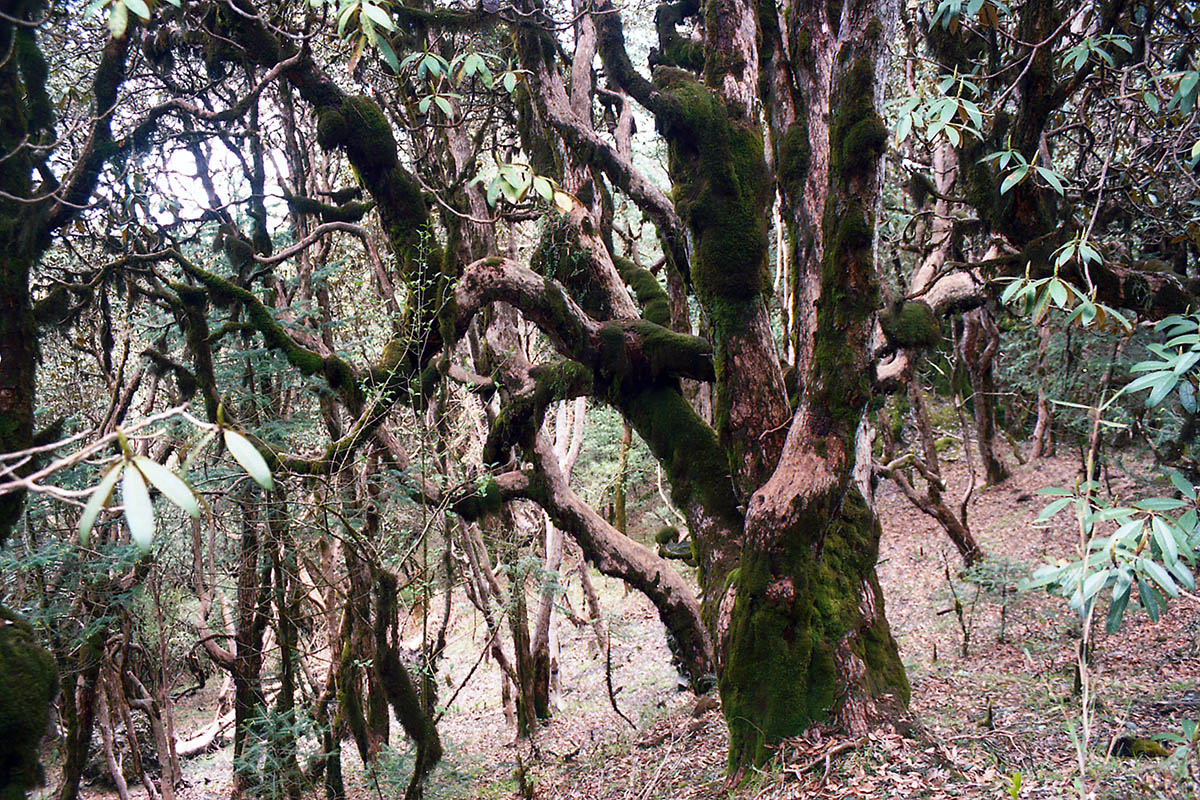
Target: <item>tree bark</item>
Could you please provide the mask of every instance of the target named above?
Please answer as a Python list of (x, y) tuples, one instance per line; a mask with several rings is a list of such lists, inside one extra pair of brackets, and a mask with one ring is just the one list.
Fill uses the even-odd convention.
[(1051, 332), (1048, 325), (1042, 323), (1038, 328), (1038, 344), (1035, 371), (1038, 382), (1036, 418), (1032, 439), (1031, 459), (1042, 458), (1050, 454), (1053, 422), (1053, 410), (1045, 384), (1047, 373), (1047, 356)]
[[(857, 429), (870, 392), (868, 343), (878, 296), (872, 237), (880, 195), (882, 154), (887, 132), (877, 112), (896, 7), (886, 3), (846, 2), (836, 19), (825, 18), (827, 7), (813, 7), (783, 22), (777, 30), (811, 33), (809, 51), (798, 66), (801, 101), (787, 129), (772, 131), (774, 141), (783, 144), (804, 134), (812, 148), (803, 165), (787, 160), (787, 148), (776, 147), (776, 172), (792, 176), (786, 198), (797, 250), (792, 257), (797, 298), (797, 366), (804, 377), (802, 394), (771, 476), (750, 498), (739, 567), (725, 586), (707, 588), (722, 595), (719, 625), (722, 705), (730, 731), (730, 766), (764, 762), (780, 739), (800, 732), (814, 721), (828, 720), (853, 733), (906, 705), (909, 689), (884, 613), (874, 565), (880, 533), (878, 522), (851, 482)], [(778, 39), (763, 46), (783, 47)], [(773, 118), (776, 127), (788, 118)]]
[(266, 602), (271, 583), (269, 571), (264, 569), (260, 575), (262, 546), (257, 516), (252, 509), (247, 495), (242, 500), (241, 543), (237, 568), (237, 605), (233, 670), (235, 722), (233, 756), (234, 762), (233, 799), (237, 800), (250, 794), (259, 782), (257, 765), (248, 763), (245, 758), (247, 745), (254, 734), (252, 725), (265, 711), (265, 700), (261, 684), (261, 672), (263, 665), (263, 634), (266, 627)]
[(63, 715), (67, 730), (61, 781), (57, 794), (57, 800), (77, 800), (79, 796), (79, 786), (89, 753), (95, 719), (97, 686), (102, 662), (102, 649), (105, 631), (95, 633), (83, 643), (77, 661), (77, 670), (72, 672), (76, 677), (64, 687)]
[(999, 351), (999, 332), (989, 312), (983, 307), (964, 314), (960, 354), (967, 371), (972, 392), (972, 405), (977, 445), (984, 468), (987, 484), (994, 485), (1003, 482), (1010, 474), (1008, 468), (996, 453), (996, 436), (995, 411), (996, 389), (994, 375), (994, 364)]

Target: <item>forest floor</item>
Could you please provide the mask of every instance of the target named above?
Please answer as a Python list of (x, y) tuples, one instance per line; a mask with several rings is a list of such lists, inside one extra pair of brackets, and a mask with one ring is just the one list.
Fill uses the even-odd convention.
[[(599, 657), (592, 629), (561, 622), (562, 711), (529, 742), (516, 742), (501, 705), (499, 671), (488, 661), (471, 672), (487, 634), (482, 621), (468, 612), (456, 619), (441, 679), (442, 701), (451, 704), (439, 726), (446, 755), (429, 780), (427, 796), (436, 800), (521, 797), (620, 800), (835, 798), (1078, 798), (1080, 704), (1072, 689), (1080, 624), (1061, 601), (1042, 592), (1016, 593), (1015, 583), (1047, 560), (1072, 557), (1078, 538), (1072, 520), (1063, 515), (1047, 528), (1032, 527), (1045, 500), (1035, 492), (1045, 486), (1071, 486), (1076, 482), (1079, 460), (1064, 456), (1016, 466), (1002, 485), (975, 491), (968, 520), (988, 558), (967, 574), (946, 535), (885, 480), (876, 499), (884, 530), (879, 566), (887, 613), (912, 685), (910, 717), (899, 732), (878, 732), (858, 741), (812, 735), (787, 743), (775, 761), (731, 790), (725, 779), (726, 742), (723, 718), (715, 702), (680, 691), (656, 614), (644, 598), (602, 578), (598, 584), (612, 634), (611, 672), (616, 701), (632, 726), (610, 708), (604, 659)], [(1131, 606), (1119, 634), (1105, 635), (1101, 610), (1091, 672), (1096, 718), (1089, 741), (1087, 796), (1098, 798), (1198, 798), (1196, 753), (1189, 766), (1182, 758), (1136, 760), (1105, 755), (1117, 737), (1180, 734), (1182, 720), (1200, 718), (1200, 608), (1181, 598), (1157, 624)], [(362, 769), (351, 745), (343, 748), (350, 800), (390, 800), (403, 794), (409, 760), (404, 745), (372, 775)], [(187, 762), (182, 800), (228, 798), (229, 748)], [(960, 462), (947, 465), (948, 497), (960, 497), (967, 478)], [(1110, 486), (1119, 495), (1133, 485), (1113, 471)], [(576, 581), (568, 583), (568, 599), (580, 608)], [(471, 674), (453, 701), (449, 696)]]

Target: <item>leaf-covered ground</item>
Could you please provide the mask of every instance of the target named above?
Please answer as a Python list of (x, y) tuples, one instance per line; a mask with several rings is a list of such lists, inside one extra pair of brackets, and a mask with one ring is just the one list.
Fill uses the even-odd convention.
[[(895, 731), (881, 731), (861, 740), (830, 738), (817, 731), (786, 744), (773, 764), (731, 788), (725, 779), (725, 728), (716, 702), (678, 691), (660, 625), (645, 599), (601, 578), (602, 601), (612, 629), (612, 679), (617, 702), (632, 726), (610, 709), (604, 668), (591, 628), (561, 622), (563, 711), (530, 742), (516, 742), (500, 703), (499, 672), (487, 661), (473, 668), (486, 633), (482, 620), (466, 611), (456, 621), (441, 686), (443, 703), (471, 673), (440, 725), (447, 755), (429, 782), (431, 798), (593, 798), (597, 800), (831, 798), (1055, 798), (1079, 796), (1077, 742), (1082, 733), (1074, 667), (1080, 627), (1061, 601), (1041, 593), (1016, 593), (1015, 584), (1045, 560), (1073, 555), (1078, 536), (1065, 514), (1046, 529), (1031, 526), (1042, 506), (1039, 487), (1074, 485), (1079, 462), (1062, 456), (1017, 467), (1005, 484), (974, 492), (968, 521), (988, 556), (983, 565), (964, 575), (956, 552), (940, 529), (886, 482), (879, 485), (878, 506), (885, 530), (879, 569), (887, 600), (887, 612), (913, 687), (911, 714)], [(1158, 624), (1132, 610), (1119, 634), (1097, 633), (1090, 674), (1096, 722), (1089, 732), (1087, 796), (1098, 798), (1197, 798), (1198, 752), (1157, 760), (1105, 755), (1128, 739), (1181, 733), (1181, 720), (1200, 718), (1200, 608), (1181, 598)], [(354, 799), (399, 797), (407, 780), (407, 755), (401, 743), (394, 757), (373, 777), (356, 764), (352, 746), (345, 748), (349, 792)], [(185, 800), (227, 797), (228, 748), (188, 763)], [(949, 498), (961, 495), (966, 473), (958, 462), (949, 466)], [(1132, 484), (1114, 471), (1109, 482), (1114, 493), (1129, 492)], [(568, 598), (579, 608), (578, 582), (568, 580)]]

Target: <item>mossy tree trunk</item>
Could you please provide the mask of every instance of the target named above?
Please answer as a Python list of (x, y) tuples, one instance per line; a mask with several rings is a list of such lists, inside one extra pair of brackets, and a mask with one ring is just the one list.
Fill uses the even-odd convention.
[[(8, 155), (0, 166), (0, 188), (6, 193), (0, 203), (0, 452), (20, 451), (31, 446), (33, 439), (37, 331), (30, 288), (31, 269), (48, 244), (45, 226), (31, 228), (31, 210), (19, 199), (31, 196), (33, 159), (25, 144), (49, 124), (45, 118), (37, 119), (25, 101), (27, 76), (20, 70), (20, 59), (9, 56), (0, 67), (0, 148)], [(12, 19), (40, 12), (40, 3), (5, 3), (4, 12), (11, 17), (0, 22), (0, 47), (12, 55), (19, 44), (36, 50), (31, 29), (12, 24)], [(0, 496), (0, 544), (20, 517), (24, 493), (13, 492)], [(29, 97), (45, 96), (44, 73), (39, 86), (29, 86)]]
[[(872, 240), (881, 182), (880, 161), (887, 135), (877, 111), (888, 34), (894, 23), (895, 8), (886, 3), (848, 2), (841, 6), (810, 7), (774, 28), (788, 36), (799, 90), (776, 100), (792, 102), (792, 117), (783, 112), (773, 119), (776, 163), (793, 233), (793, 282), (802, 303), (797, 310), (797, 366), (804, 381), (784, 448), (770, 478), (755, 492), (747, 507), (745, 542), (738, 571), (728, 587), (729, 627), (723, 638), (722, 694), (730, 735), (730, 765), (762, 762), (780, 738), (792, 735), (816, 721), (830, 721), (854, 733), (907, 703), (908, 685), (885, 619), (874, 564), (880, 532), (872, 512), (851, 484), (856, 432), (870, 393), (871, 359), (866, 345), (879, 299)], [(763, 45), (775, 57), (784, 51), (780, 37)], [(810, 145), (805, 153), (795, 135), (802, 130)]]
[(58, 680), (53, 656), (37, 643), (32, 626), (23, 618), (0, 604), (0, 800), (20, 800), (43, 781), (43, 771), (39, 761), (41, 740), (49, 724), (49, 706), (58, 692)]
[[(623, 51), (623, 37), (607, 6), (601, 8), (600, 49), (607, 68), (637, 100), (652, 110), (669, 143), (669, 165), (677, 208), (695, 243), (690, 275), (714, 339), (716, 372), (715, 439), (726, 463), (739, 519), (719, 536), (695, 535), (708, 619), (717, 640), (720, 688), (730, 735), (731, 767), (765, 761), (778, 741), (823, 720), (860, 732), (877, 716), (905, 705), (909, 688), (885, 619), (874, 564), (880, 529), (870, 509), (850, 484), (856, 433), (871, 390), (868, 339), (878, 302), (873, 237), (886, 132), (877, 111), (882, 61), (897, 9), (890, 3), (867, 2), (793, 7), (785, 17), (732, 0), (710, 0), (703, 9), (705, 53), (702, 75), (660, 66), (651, 85), (636, 76)], [(804, 383), (791, 407), (763, 307), (771, 200), (776, 188), (783, 196), (790, 236), (797, 367)], [(627, 416), (661, 459), (664, 455), (633, 409)], [(757, 111), (764, 105), (772, 146), (765, 149)]]

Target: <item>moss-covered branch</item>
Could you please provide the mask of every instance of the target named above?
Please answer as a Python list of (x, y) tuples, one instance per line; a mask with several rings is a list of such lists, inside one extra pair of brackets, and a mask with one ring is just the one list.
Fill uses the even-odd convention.
[(224, 306), (237, 302), (245, 309), (248, 320), (263, 337), (268, 347), (281, 352), (290, 364), (308, 376), (319, 375), (324, 377), (331, 388), (338, 393), (352, 413), (359, 414), (363, 408), (364, 397), (358, 373), (351, 365), (335, 355), (324, 356), (299, 344), (278, 322), (271, 311), (251, 292), (203, 268), (176, 252), (173, 257), (187, 273), (206, 287), (216, 303)]
[(455, 288), (455, 336), (462, 336), (476, 313), (494, 301), (505, 302), (517, 308), (547, 335), (560, 353), (587, 366), (604, 385), (616, 390), (626, 383), (658, 384), (661, 379), (683, 377), (707, 381), (713, 378), (710, 344), (701, 338), (678, 333), (645, 320), (617, 320), (601, 323), (591, 318), (557, 282), (507, 259), (491, 258), (477, 261), (468, 268)]
[(673, 100), (638, 72), (629, 57), (625, 42), (623, 24), (620, 14), (611, 0), (599, 0), (593, 13), (597, 31), (597, 48), (609, 77), (640, 104), (657, 116), (671, 111), (675, 104)]
[(336, 205), (325, 203), (312, 198), (290, 195), (285, 196), (286, 203), (295, 213), (315, 215), (323, 222), (334, 222), (355, 223), (360, 221), (374, 206), (373, 201), (349, 201)]
[(591, 370), (576, 361), (565, 360), (553, 364), (533, 366), (529, 371), (530, 384), (522, 393), (512, 395), (504, 404), (491, 426), (482, 451), (482, 459), (485, 464), (499, 464), (507, 462), (511, 447), (528, 447), (542, 426), (547, 408), (554, 402), (594, 394), (594, 380)]
[[(118, 99), (118, 92), (126, 77), (126, 60), (130, 39), (126, 36), (110, 39), (103, 50), (91, 87), (94, 104), (94, 120), (83, 151), (59, 191), (59, 199), (48, 214), (49, 230), (57, 229), (73, 219), (89, 202), (104, 166), (123, 149), (114, 143), (111, 123)], [(139, 137), (127, 141), (126, 150), (144, 145), (158, 118), (150, 118), (138, 126)]]
[(651, 271), (638, 266), (631, 260), (617, 256), (612, 260), (623, 280), (633, 289), (636, 299), (642, 307), (644, 320), (669, 328), (671, 323), (669, 298), (665, 290)]

